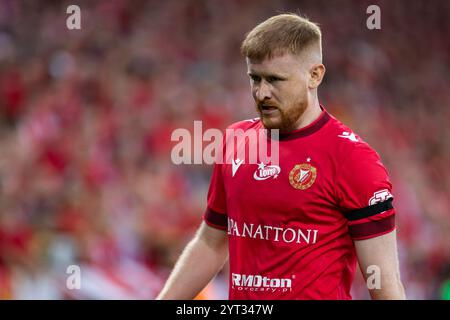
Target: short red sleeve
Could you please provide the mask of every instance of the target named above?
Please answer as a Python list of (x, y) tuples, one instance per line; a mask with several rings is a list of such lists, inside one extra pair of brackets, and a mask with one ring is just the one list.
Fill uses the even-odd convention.
[(348, 220), (349, 233), (354, 240), (361, 240), (383, 235), (395, 229), (395, 211), (392, 205), (392, 185), (389, 179), (387, 171), (383, 165), (378, 154), (364, 142), (356, 142), (349, 154), (344, 156), (336, 177), (337, 195), (339, 205), (344, 215)]
[(222, 165), (216, 163), (214, 165), (207, 198), (207, 208), (203, 216), (204, 221), (210, 226), (220, 229), (225, 230), (227, 227), (227, 218), (226, 197), (223, 178), (222, 171)]

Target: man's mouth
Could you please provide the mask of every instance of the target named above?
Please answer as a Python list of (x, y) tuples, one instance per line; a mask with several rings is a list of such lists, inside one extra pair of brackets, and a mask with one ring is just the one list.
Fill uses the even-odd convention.
[(277, 107), (269, 105), (260, 105), (259, 108), (262, 114), (265, 115), (270, 115), (277, 111), (278, 109)]

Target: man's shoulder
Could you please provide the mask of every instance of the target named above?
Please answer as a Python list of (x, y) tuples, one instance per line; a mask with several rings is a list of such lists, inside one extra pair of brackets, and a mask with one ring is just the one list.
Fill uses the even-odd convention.
[(363, 139), (356, 132), (336, 118), (330, 114), (330, 119), (329, 124), (326, 131), (326, 142), (328, 146), (330, 146), (335, 154), (343, 155), (344, 157), (348, 157), (351, 153), (355, 152), (360, 153), (376, 153), (376, 151)]

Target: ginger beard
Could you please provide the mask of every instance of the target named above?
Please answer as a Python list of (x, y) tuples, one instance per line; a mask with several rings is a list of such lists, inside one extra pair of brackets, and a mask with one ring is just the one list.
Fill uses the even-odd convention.
[(287, 102), (283, 105), (278, 104), (270, 101), (256, 102), (256, 109), (265, 128), (268, 129), (278, 129), (282, 132), (289, 132), (298, 129), (302, 117), (308, 105), (306, 91), (304, 94), (300, 94), (292, 101)]

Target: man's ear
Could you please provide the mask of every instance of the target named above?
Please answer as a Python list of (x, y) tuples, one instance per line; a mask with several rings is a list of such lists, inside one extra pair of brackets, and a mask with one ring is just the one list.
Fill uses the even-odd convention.
[(324, 65), (322, 64), (316, 64), (311, 67), (311, 68), (309, 72), (310, 73), (310, 77), (308, 85), (309, 89), (314, 89), (318, 87), (322, 81), (323, 78), (326, 70)]

